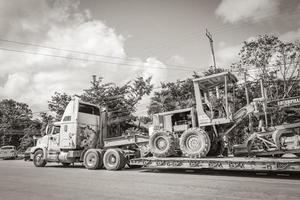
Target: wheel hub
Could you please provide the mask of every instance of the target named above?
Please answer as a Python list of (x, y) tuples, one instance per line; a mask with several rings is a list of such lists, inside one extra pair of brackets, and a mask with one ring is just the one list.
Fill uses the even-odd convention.
[(113, 155), (112, 154), (109, 158), (109, 163), (111, 164), (115, 164), (116, 162), (116, 157)]
[(93, 166), (95, 164), (96, 160), (95, 155), (91, 154), (89, 156), (88, 154), (87, 161), (87, 165), (89, 166)]
[(188, 148), (189, 149), (192, 151), (196, 151), (200, 149), (201, 147), (201, 141), (199, 137), (195, 135), (192, 135), (188, 137), (186, 141), (186, 145)]
[(165, 150), (167, 147), (167, 141), (162, 137), (158, 137), (160, 138), (157, 138), (155, 142), (156, 146), (159, 150)]

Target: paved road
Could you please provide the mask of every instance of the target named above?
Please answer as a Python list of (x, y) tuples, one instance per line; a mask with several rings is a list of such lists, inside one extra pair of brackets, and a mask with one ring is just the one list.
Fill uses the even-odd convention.
[(114, 199), (119, 200), (124, 199), (132, 200), (136, 199), (141, 200), (155, 200), (159, 199), (186, 200), (196, 199), (200, 200), (209, 199), (256, 199), (279, 199), (283, 200), (292, 199), (300, 200), (300, 178), (295, 175), (288, 177), (258, 175), (252, 174), (225, 172), (196, 172), (168, 171), (156, 172), (144, 170), (130, 170), (114, 171), (99, 170), (95, 171), (87, 170), (79, 166), (68, 168), (63, 168), (58, 165), (53, 165), (43, 168), (35, 168), (31, 162), (17, 161), (4, 161), (0, 160), (0, 200), (15, 200), (22, 199), (39, 200), (48, 199), (55, 200), (64, 199), (77, 200), (100, 199), (107, 200)]

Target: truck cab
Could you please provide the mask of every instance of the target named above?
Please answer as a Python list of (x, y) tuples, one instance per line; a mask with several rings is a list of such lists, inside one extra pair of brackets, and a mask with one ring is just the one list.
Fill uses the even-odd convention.
[(34, 159), (34, 155), (37, 151), (41, 152), (43, 160), (66, 163), (74, 162), (74, 159), (80, 159), (80, 150), (93, 147), (96, 145), (98, 133), (100, 130), (100, 109), (98, 106), (88, 103), (80, 101), (80, 98), (74, 97), (70, 101), (65, 110), (61, 120), (52, 124), (48, 124), (45, 131), (46, 135), (38, 139), (36, 146), (31, 149), (31, 158)]
[[(83, 162), (84, 166), (89, 169), (99, 169), (104, 165), (107, 170), (117, 170), (122, 169), (129, 160), (147, 154), (148, 152), (147, 146), (149, 137), (147, 136), (137, 134), (133, 135), (127, 135), (121, 132), (118, 136), (112, 137), (108, 133), (112, 129), (109, 125), (106, 111), (100, 111), (100, 107), (96, 105), (81, 101), (78, 97), (74, 97), (68, 104), (60, 121), (54, 123), (46, 127), (46, 135), (38, 139), (36, 146), (31, 148), (31, 157), (36, 167), (44, 167), (47, 162), (56, 162), (61, 163), (66, 166), (76, 162)], [(130, 165), (130, 167), (134, 167), (134, 165)]]

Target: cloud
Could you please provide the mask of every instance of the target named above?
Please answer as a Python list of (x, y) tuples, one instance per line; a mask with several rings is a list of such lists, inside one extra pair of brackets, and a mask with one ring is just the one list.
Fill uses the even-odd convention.
[(232, 46), (226, 46), (226, 44), (224, 43), (222, 43), (222, 47), (218, 50), (217, 50), (216, 54), (217, 66), (219, 66), (223, 68), (228, 68), (232, 65), (231, 64), (237, 61), (239, 57), (238, 54), (242, 46), (242, 44), (240, 44)]
[[(294, 42), (296, 40), (300, 40), (300, 28), (298, 28), (298, 29), (294, 31), (290, 31), (282, 34), (280, 36), (279, 34), (279, 39), (286, 42)], [(300, 6), (299, 7), (300, 9)]]
[(179, 55), (173, 55), (169, 60), (169, 62), (168, 63), (176, 65), (185, 65), (186, 63), (186, 62), (185, 58)]
[(225, 22), (234, 23), (240, 21), (255, 21), (268, 16), (275, 15), (279, 12), (279, 5), (281, 0), (254, 0), (248, 1), (250, 0), (222, 0), (215, 12), (215, 14), (219, 17)]
[[(0, 1), (0, 27), (1, 29), (0, 38), (31, 43), (63, 49), (69, 49), (75, 51), (88, 52), (104, 56), (99, 56), (72, 52), (54, 49), (48, 49), (37, 47), (1, 42), (0, 47), (3, 48), (13, 49), (40, 54), (46, 54), (64, 57), (74, 57), (82, 60), (76, 60), (64, 59), (46, 56), (12, 52), (0, 51), (0, 99), (7, 98), (14, 98), (15, 100), (28, 103), (34, 111), (44, 110), (47, 109), (47, 102), (55, 91), (73, 94), (81, 93), (83, 89), (88, 88), (93, 74), (103, 77), (105, 82), (115, 82), (118, 84), (134, 78), (139, 75), (146, 76), (153, 75), (155, 83), (166, 77), (166, 70), (162, 70), (154, 69), (156, 66), (162, 68), (166, 67), (162, 63), (155, 58), (150, 57), (144, 62), (137, 57), (136, 61), (123, 60), (128, 58), (125, 51), (125, 43), (127, 37), (119, 34), (115, 30), (99, 20), (94, 19), (89, 10), (80, 10), (79, 5), (81, 1), (69, 0), (30, 0), (26, 1), (10, 0), (11, 1)], [(134, 65), (139, 66), (129, 66), (125, 64)]]

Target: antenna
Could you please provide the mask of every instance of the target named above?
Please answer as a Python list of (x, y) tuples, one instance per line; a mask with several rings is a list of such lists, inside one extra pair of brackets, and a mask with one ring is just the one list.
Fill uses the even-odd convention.
[(214, 65), (214, 69), (216, 69), (216, 64), (214, 50), (213, 45), (213, 41), (211, 33), (207, 30), (209, 29), (206, 29), (206, 36), (207, 36), (209, 40), (212, 53), (213, 61)]

